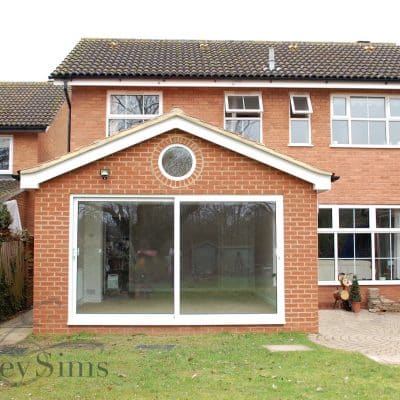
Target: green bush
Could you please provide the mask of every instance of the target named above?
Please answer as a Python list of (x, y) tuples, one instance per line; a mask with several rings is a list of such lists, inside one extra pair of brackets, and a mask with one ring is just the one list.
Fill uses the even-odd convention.
[(356, 276), (354, 276), (351, 287), (350, 292), (350, 301), (355, 302), (361, 302), (361, 294), (359, 285), (358, 280)]
[(8, 210), (6, 205), (4, 204), (0, 204), (0, 230), (3, 230), (8, 229), (9, 226), (12, 222), (12, 218), (10, 213)]

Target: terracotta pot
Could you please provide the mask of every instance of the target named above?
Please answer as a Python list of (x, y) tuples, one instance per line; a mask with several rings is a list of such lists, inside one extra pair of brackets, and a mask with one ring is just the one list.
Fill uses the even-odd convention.
[(356, 313), (360, 312), (361, 308), (361, 302), (353, 302), (351, 303), (352, 309), (352, 310), (355, 314)]

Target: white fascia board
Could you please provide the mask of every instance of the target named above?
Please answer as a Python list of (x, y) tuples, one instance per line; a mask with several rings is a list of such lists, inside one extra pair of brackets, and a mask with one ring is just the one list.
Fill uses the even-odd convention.
[[(331, 81), (323, 80), (319, 81), (303, 80), (216, 80), (184, 79), (180, 80), (176, 79), (113, 79), (78, 79), (66, 80), (69, 86), (101, 86), (105, 87), (109, 86), (118, 87), (210, 87), (233, 88), (306, 88), (310, 89), (315, 88), (338, 89), (400, 90), (400, 83), (390, 82), (361, 82)], [(54, 79), (54, 85), (64, 85), (64, 80)]]
[(102, 145), (78, 154), (73, 157), (52, 165), (42, 170), (21, 174), (21, 188), (38, 188), (40, 183), (61, 175), (137, 144), (145, 141), (173, 129), (178, 129), (221, 146), (301, 179), (313, 184), (314, 189), (319, 191), (330, 190), (331, 186), (331, 182), (330, 175), (322, 174), (280, 157), (271, 153), (266, 152), (258, 148), (231, 137), (220, 134), (217, 132), (178, 116), (174, 116), (129, 135), (129, 134), (105, 143)]
[(40, 183), (44, 182), (60, 175), (64, 174), (105, 157), (109, 155), (150, 139), (175, 127), (171, 118), (137, 132), (131, 135), (127, 135), (109, 142), (105, 142), (102, 146), (95, 147), (84, 152), (80, 153), (73, 157), (65, 160), (41, 170), (30, 173), (21, 173), (20, 180), (21, 188), (39, 188)]

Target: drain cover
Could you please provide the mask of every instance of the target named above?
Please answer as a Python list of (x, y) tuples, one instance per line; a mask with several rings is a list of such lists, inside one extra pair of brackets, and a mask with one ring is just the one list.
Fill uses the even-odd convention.
[(135, 349), (140, 350), (165, 350), (169, 351), (174, 349), (177, 346), (173, 345), (148, 345), (143, 344), (135, 346)]
[(23, 355), (27, 353), (27, 348), (15, 347), (6, 346), (4, 347), (0, 347), (0, 355)]

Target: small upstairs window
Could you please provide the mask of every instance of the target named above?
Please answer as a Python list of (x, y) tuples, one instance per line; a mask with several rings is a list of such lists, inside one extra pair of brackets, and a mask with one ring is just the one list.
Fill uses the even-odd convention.
[(161, 115), (161, 107), (160, 94), (136, 94), (114, 93), (109, 95), (109, 99), (107, 121), (108, 135), (110, 136), (122, 131), (130, 128), (147, 120), (155, 117)]
[(12, 166), (13, 146), (13, 141), (12, 137), (2, 136), (0, 136), (0, 174), (11, 174), (12, 172)]
[(262, 104), (261, 95), (240, 95), (226, 94), (225, 99), (225, 129), (242, 135), (246, 138), (254, 141), (261, 142), (261, 120)]
[(311, 145), (310, 122), (310, 114), (313, 112), (311, 102), (309, 95), (297, 95), (294, 94), (290, 96), (290, 145)]

